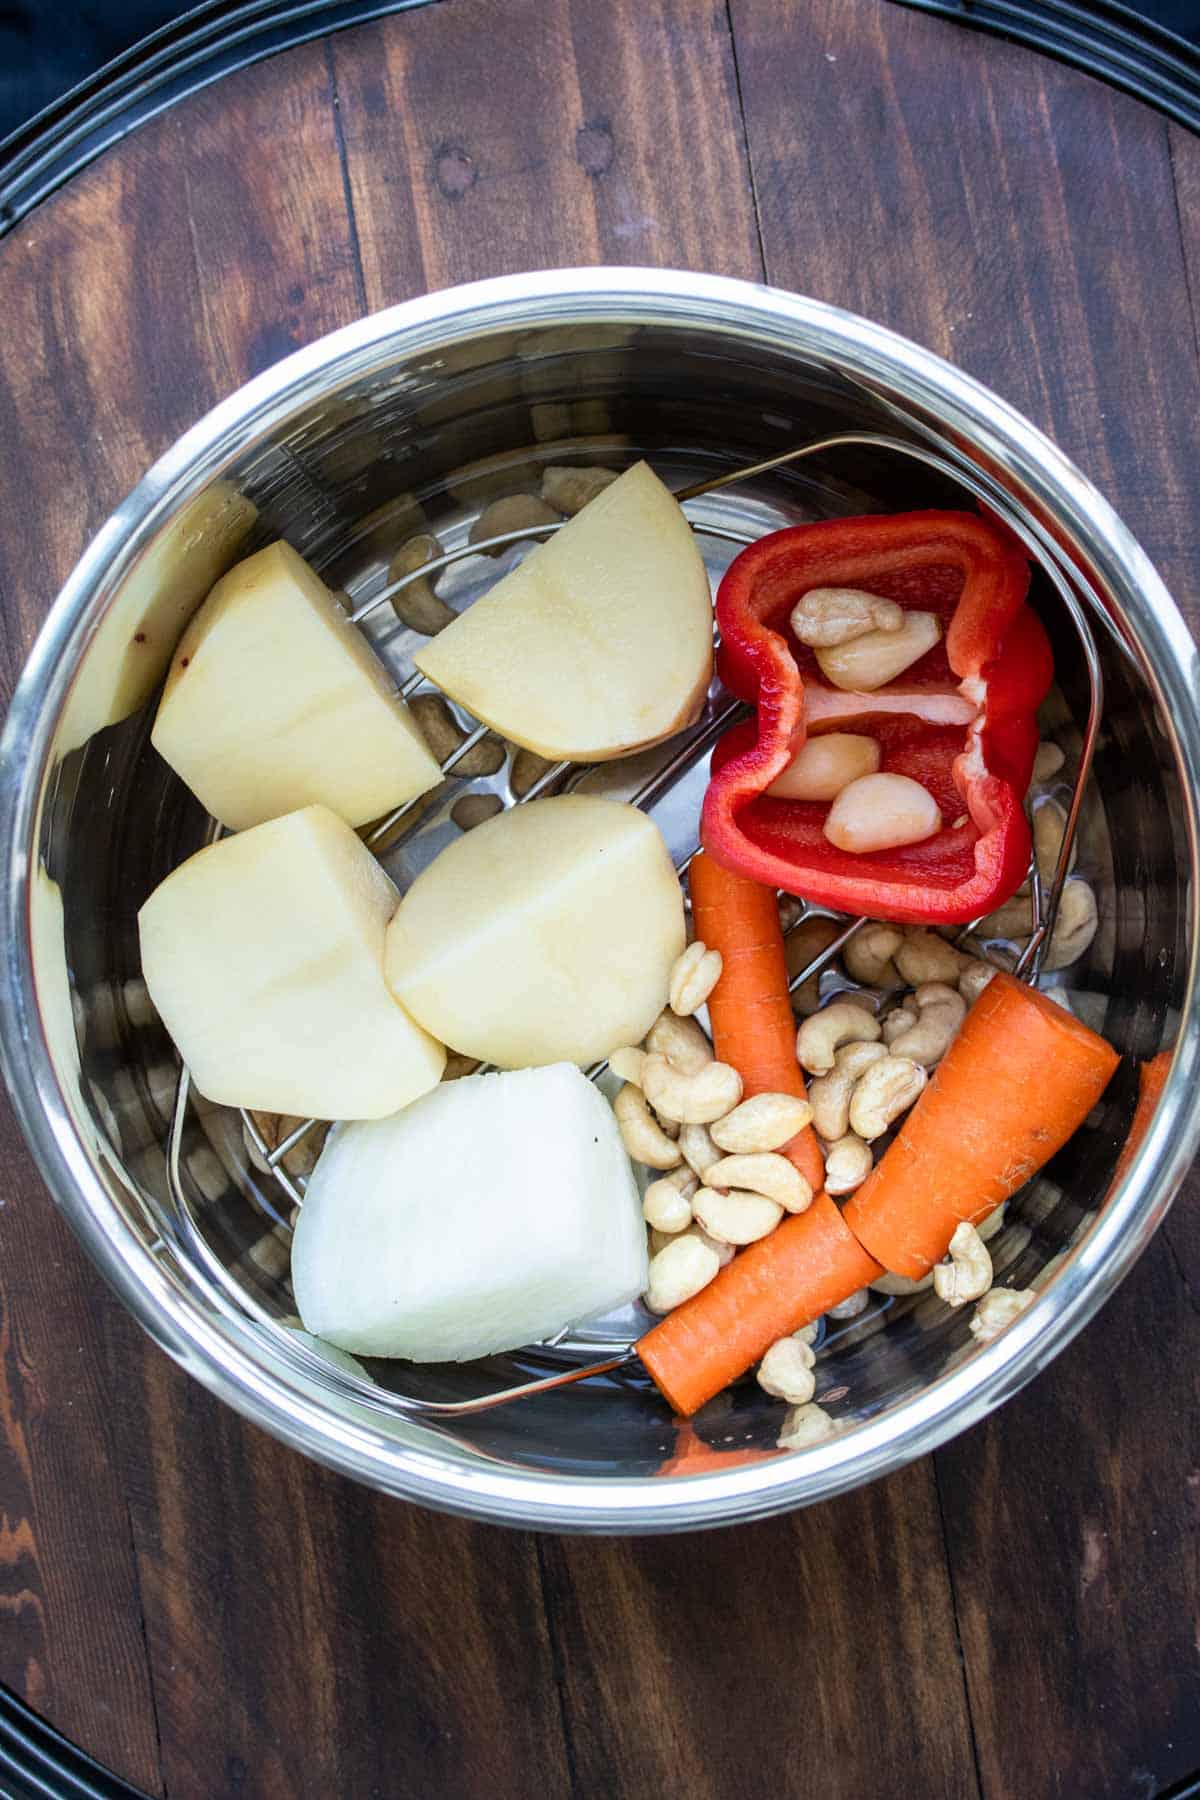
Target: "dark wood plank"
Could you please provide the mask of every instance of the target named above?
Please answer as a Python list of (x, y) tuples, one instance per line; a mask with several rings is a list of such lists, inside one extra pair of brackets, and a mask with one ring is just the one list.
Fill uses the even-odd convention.
[(0, 1421), (0, 1680), (105, 1764), (154, 1794), (162, 1788), (151, 1672), (143, 1635), (140, 1584), (121, 1470), (122, 1441), (139, 1426), (128, 1376), (144, 1353), (144, 1342), (129, 1316), (108, 1293), (49, 1204), (6, 1103), (0, 1106)]
[(1168, 128), (1168, 142), (1174, 179), (1178, 220), (1184, 255), (1188, 299), (1194, 337), (1200, 356), (1200, 137), (1173, 122)]
[(727, 21), (722, 0), (625, 0), (599, 7), (586, 0), (520, 0), (504, 9), (503, 24), (491, 0), (458, 0), (331, 40), (353, 203), (361, 242), (367, 299), (374, 309), (428, 288), (519, 270), (608, 262), (703, 268), (759, 279), (761, 267), (743, 150)]
[(379, 1794), (395, 1800), (428, 1800), (429, 1795), (525, 1796), (531, 1769), (548, 1800), (568, 1795), (569, 1783), (534, 1542), (530, 1537), (443, 1519), (371, 1494), (302, 1460), (220, 1407), (159, 1356), (140, 1365), (146, 1428), (139, 1457), (127, 1449), (133, 1517), (141, 1551), (150, 1650), (156, 1674), (166, 1787), (173, 1800), (240, 1794), (294, 1800)]
[[(937, 1461), (984, 1792), (1033, 1800), (1058, 1796), (1159, 1795), (1200, 1767), (1200, 1709), (1197, 1705), (1197, 1597), (1200, 1593), (1200, 1311), (1182, 1279), (1163, 1233), (1097, 1321), (1037, 1382), (980, 1428), (938, 1453)], [(1190, 1203), (1200, 1194), (1193, 1176)]]
[(361, 315), (366, 310), (353, 233), (346, 210), (328, 44), (319, 41), (239, 73), (197, 95), (170, 114), (186, 210), (203, 327), (202, 370), (219, 398), (295, 349)]
[[(1190, 600), (1199, 578), (1192, 499), (1196, 469), (1193, 425), (1200, 388), (1166, 128), (1158, 116), (1070, 70), (915, 14), (819, 0), (791, 19), (760, 0), (733, 0), (735, 35), (769, 278), (886, 321), (981, 376), (1040, 423), (1107, 491), (1179, 594)], [(1200, 1245), (1188, 1201), (1087, 1337), (996, 1419), (937, 1457), (982, 1785), (988, 1795), (1155, 1793), (1200, 1765), (1192, 1639), (1200, 1576), (1195, 1554), (1195, 1301)], [(1176, 159), (1196, 182), (1193, 140)], [(845, 179), (847, 145), (867, 179)], [(1195, 191), (1180, 186), (1184, 221)]]
[(601, 1544), (571, 1539), (547, 1540), (548, 1595), (562, 1654), (565, 1702), (580, 1791), (586, 1795), (683, 1795), (728, 1800), (775, 1795), (904, 1800), (916, 1793), (965, 1799), (977, 1791), (931, 1462), (927, 1461), (870, 1488), (809, 1511), (730, 1532)]
[[(124, 1311), (112, 1300), (52, 1209), (6, 1108), (0, 1108), (5, 1203), (0, 1215), (0, 1307), (4, 1337), (4, 1434), (0, 1460), (6, 1629), (0, 1641), (0, 1678), (105, 1763), (156, 1793), (161, 1781), (150, 1669), (143, 1639), (140, 1583), (124, 1489), (122, 1446), (144, 1427), (132, 1400), (130, 1373), (150, 1351)], [(6, 700), (47, 606), (92, 532), (149, 463), (209, 403), (192, 294), (190, 244), (169, 154), (174, 126), (162, 119), (98, 164), (4, 241), (5, 330), (0, 341), (0, 479), (10, 498), (0, 549), (0, 685)]]

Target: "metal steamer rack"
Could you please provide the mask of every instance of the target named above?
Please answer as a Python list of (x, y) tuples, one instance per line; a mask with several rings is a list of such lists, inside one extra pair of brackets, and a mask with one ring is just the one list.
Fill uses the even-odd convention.
[[(955, 482), (1003, 520), (1051, 582), (1077, 634), (1090, 684), (1088, 711), (1061, 845), (1050, 885), (1043, 883), (1036, 856), (1031, 856), (1029, 876), (1033, 929), (1013, 973), (1036, 983), (1056, 921), (1102, 717), (1103, 678), (1094, 638), (1080, 595), (1099, 615), (1102, 609), (1094, 590), (1041, 525), (1016, 513), (1004, 489), (981, 471), (919, 444), (876, 433), (838, 433), (675, 491), (681, 505), (783, 466), (846, 447), (882, 450), (920, 463)], [(337, 1381), (371, 1409), (414, 1416), (451, 1417), (474, 1414), (628, 1366), (637, 1356), (635, 1342), (601, 1359), (466, 1400), (441, 1402), (399, 1394), (338, 1368)], [(181, 1067), (167, 1147), (167, 1180), (180, 1222), (215, 1286), (212, 1298), (277, 1335), (281, 1322), (233, 1280), (205, 1238), (187, 1195), (181, 1171), (181, 1148), (191, 1089), (190, 1071)], [(521, 528), (457, 547), (381, 588), (349, 614), (357, 625), (416, 581), (430, 579), (455, 563), (532, 539), (544, 539), (563, 527), (564, 521)], [(747, 707), (727, 696), (697, 733), (629, 796), (630, 803), (647, 810), (680, 781)], [(306, 1177), (288, 1173), (283, 1160), (321, 1120), (305, 1119), (275, 1146), (268, 1146), (250, 1111), (241, 1109), (245, 1135), (294, 1208), (303, 1205)], [(789, 980), (791, 992), (825, 968), (867, 920), (843, 915), (845, 927)], [(578, 781), (593, 766), (560, 761), (547, 768), (511, 805), (529, 804), (572, 775)], [(369, 848), (397, 844), (396, 829), (420, 804), (422, 796), (398, 807), (372, 827), (365, 840)], [(743, 547), (763, 534), (690, 521), (697, 534)], [(490, 730), (480, 722), (439, 766), (448, 778)], [(288, 1350), (328, 1382), (331, 1367), (300, 1340), (291, 1337)], [(400, 687), (401, 698), (440, 691), (417, 670)], [(811, 916), (838, 917), (803, 903), (790, 931)], [(568, 1336), (569, 1328), (529, 1350), (551, 1350)], [(698, 844), (675, 865), (682, 878)], [(593, 1080), (605, 1072), (606, 1061), (586, 1071)], [(222, 828), (212, 820), (208, 842), (222, 836)], [(957, 941), (961, 943), (976, 929), (977, 921), (965, 927)]]

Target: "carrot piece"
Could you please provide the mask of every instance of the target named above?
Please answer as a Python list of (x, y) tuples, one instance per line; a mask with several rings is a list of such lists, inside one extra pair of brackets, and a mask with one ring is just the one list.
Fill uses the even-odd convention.
[(1154, 1058), (1138, 1065), (1139, 1095), (1126, 1141), (1123, 1146), (1115, 1168), (1110, 1191), (1121, 1182), (1149, 1127), (1161, 1096), (1174, 1055), (1173, 1048), (1159, 1052)]
[[(787, 964), (775, 890), (726, 869), (702, 852), (692, 858), (688, 872), (696, 937), (723, 956), (722, 973), (707, 1001), (716, 1056), (739, 1071), (746, 1098), (769, 1091), (804, 1097), (807, 1089), (795, 1052), (796, 1025), (789, 996)], [(817, 1137), (809, 1125), (782, 1150), (817, 1192), (823, 1184), (824, 1165)]]
[(776, 1340), (800, 1328), (877, 1277), (882, 1270), (848, 1230), (835, 1203), (821, 1192), (805, 1212), (789, 1216), (768, 1236), (745, 1248), (708, 1286), (662, 1319), (637, 1345), (641, 1361), (677, 1414), (689, 1416), (756, 1362)]
[(846, 1224), (888, 1271), (918, 1280), (945, 1254), (954, 1228), (961, 1221), (979, 1222), (1030, 1179), (1071, 1136), (1101, 1095), (1120, 1061), (1115, 1049), (1053, 1002), (1005, 973), (997, 973), (974, 1004), (960, 1032), (887, 1152), (845, 1207)]

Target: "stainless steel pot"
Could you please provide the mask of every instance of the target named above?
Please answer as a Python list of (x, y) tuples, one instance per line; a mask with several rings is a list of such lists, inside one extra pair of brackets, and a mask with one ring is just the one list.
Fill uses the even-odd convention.
[[(1195, 646), (1153, 568), (1109, 506), (1034, 428), (972, 380), (899, 337), (840, 311), (767, 289), (697, 275), (610, 269), (507, 278), (428, 297), (363, 321), (291, 357), (220, 406), (164, 456), (96, 537), (52, 610), (17, 691), (3, 737), (0, 830), (5, 886), (3, 1048), (12, 1097), (52, 1194), (97, 1265), (157, 1342), (217, 1394), (291, 1444), (362, 1480), (429, 1505), (510, 1523), (624, 1532), (682, 1529), (750, 1518), (822, 1498), (895, 1468), (981, 1418), (1047, 1364), (1113, 1290), (1162, 1218), (1200, 1137), (1195, 990), (1199, 668)], [(1080, 852), (1100, 895), (1103, 927), (1084, 964), (1068, 977), (1072, 1004), (1133, 1058), (1179, 1043), (1159, 1113), (1122, 1182), (1112, 1179), (1132, 1107), (1132, 1064), (1082, 1131), (1014, 1206), (994, 1251), (1005, 1280), (1039, 1286), (1038, 1302), (986, 1347), (930, 1295), (876, 1303), (826, 1341), (820, 1392), (845, 1429), (802, 1453), (777, 1449), (783, 1409), (750, 1382), (713, 1403), (684, 1442), (713, 1454), (680, 1458), (675, 1426), (645, 1380), (626, 1373), (470, 1419), (408, 1417), (397, 1394), (449, 1399), (554, 1367), (581, 1347), (496, 1359), (484, 1369), (349, 1368), (293, 1329), (281, 1195), (248, 1161), (237, 1115), (193, 1108), (182, 1141), (183, 1210), (172, 1202), (165, 1157), (176, 1078), (174, 1055), (139, 981), (135, 913), (151, 886), (203, 840), (204, 815), (149, 747), (150, 698), (179, 626), (217, 572), (244, 548), (283, 533), (356, 599), (378, 585), (397, 543), (425, 525), (454, 546), (491, 495), (529, 486), (548, 462), (625, 462), (644, 452), (677, 486), (835, 431), (881, 432), (930, 446), (995, 483), (1098, 601), (1092, 612), (1108, 693)], [(711, 496), (693, 513), (700, 523), (758, 531), (795, 518), (963, 501), (946, 478), (872, 449), (841, 450)], [(1088, 703), (1076, 644), (1046, 583), (1037, 595), (1056, 642), (1060, 683), (1047, 724), (1070, 754)], [(703, 780), (702, 767), (667, 799), (660, 822), (685, 850)], [(457, 829), (444, 811), (391, 864), (401, 883)], [(399, 672), (413, 641), (391, 614), (370, 628)], [(715, 571), (731, 550), (706, 539)]]

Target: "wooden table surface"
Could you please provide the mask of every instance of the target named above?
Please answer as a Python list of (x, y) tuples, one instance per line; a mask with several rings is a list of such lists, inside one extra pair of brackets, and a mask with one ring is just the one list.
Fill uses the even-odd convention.
[[(632, 1542), (538, 1537), (439, 1518), (362, 1490), (300, 1459), (221, 1407), (143, 1338), (59, 1222), (8, 1114), (0, 1118), (0, 1678), (91, 1754), (156, 1796), (343, 1800), (372, 1796), (1009, 1796), (1154, 1797), (1200, 1767), (1200, 1229), (1193, 1188), (1102, 1316), (1042, 1378), (985, 1425), (885, 1482), (801, 1514), (715, 1534)], [(287, 53), (227, 79), (137, 130), (0, 242), (0, 684), (9, 692), (53, 594), (90, 536), (154, 457), (215, 401), (288, 351), (366, 312), (429, 289), (505, 271), (605, 262), (671, 265), (765, 280), (852, 308), (907, 333), (988, 382), (1052, 435), (1114, 501), (1195, 621), (1200, 570), (1196, 521), (1200, 143), (1136, 102), (1034, 53), (874, 0), (445, 0)]]

